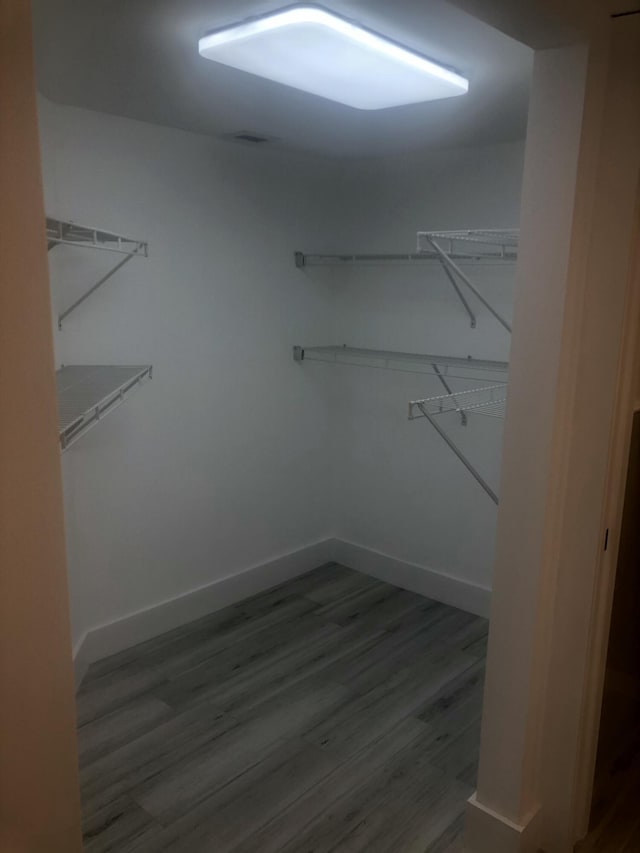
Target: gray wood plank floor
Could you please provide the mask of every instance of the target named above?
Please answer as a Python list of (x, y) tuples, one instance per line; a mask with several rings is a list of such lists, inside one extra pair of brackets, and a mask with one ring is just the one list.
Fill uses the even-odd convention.
[(288, 583), (92, 665), (77, 696), (85, 852), (90, 853), (176, 853), (328, 853), (332, 851), (379, 853), (457, 853), (460, 849), (464, 803), (475, 787), (487, 628), (487, 621), (331, 563)]

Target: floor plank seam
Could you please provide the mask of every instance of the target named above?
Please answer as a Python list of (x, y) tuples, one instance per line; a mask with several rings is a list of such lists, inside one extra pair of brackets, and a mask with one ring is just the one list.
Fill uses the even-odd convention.
[(83, 746), (82, 773), (85, 816), (93, 831), (89, 853), (185, 853), (297, 853), (309, 850), (355, 853), (403, 853), (405, 843), (415, 850), (455, 853), (452, 845), (460, 834), (459, 818), (475, 780), (479, 734), (476, 730), (481, 698), (484, 620), (333, 564), (267, 591), (99, 663), (88, 674), (79, 702)]

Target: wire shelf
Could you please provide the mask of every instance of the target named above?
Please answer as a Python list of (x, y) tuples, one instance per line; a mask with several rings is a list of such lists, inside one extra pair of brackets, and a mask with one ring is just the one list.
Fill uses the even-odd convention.
[(107, 251), (120, 256), (106, 273), (70, 306), (58, 316), (58, 326), (61, 330), (63, 321), (90, 296), (133, 258), (139, 256), (148, 257), (148, 243), (107, 231), (52, 217), (46, 217), (47, 246), (49, 251), (61, 245)]
[[(385, 253), (367, 254), (363, 253), (341, 254), (308, 254), (300, 252), (295, 252), (296, 265), (300, 270), (309, 267), (338, 266), (409, 266), (413, 265), (426, 266), (431, 262), (440, 260), (436, 253), (419, 252), (409, 253)], [(514, 261), (515, 257), (496, 252), (492, 254), (485, 252), (457, 251), (450, 254), (452, 259), (465, 263), (481, 264), (490, 265), (496, 263), (502, 264), (506, 261)]]
[(310, 254), (298, 251), (294, 253), (295, 264), (299, 268), (314, 266), (375, 265), (401, 265), (442, 260), (429, 239), (436, 239), (447, 244), (445, 248), (450, 259), (465, 262), (495, 262), (516, 261), (519, 236), (519, 229), (479, 229), (472, 230), (438, 231), (420, 231), (417, 235), (418, 244), (416, 253), (352, 253)]
[(506, 330), (511, 334), (511, 324), (481, 293), (460, 266), (467, 264), (502, 264), (517, 261), (519, 229), (478, 229), (472, 230), (438, 231), (418, 231), (417, 236), (417, 253), (387, 254), (306, 254), (299, 251), (294, 253), (296, 267), (302, 269), (313, 266), (380, 265), (420, 265), (434, 261), (441, 265), (450, 284), (468, 316), (472, 328), (476, 327), (477, 322), (475, 313), (463, 291), (463, 287), (469, 290)]
[(504, 418), (506, 402), (507, 384), (502, 383), (444, 395), (436, 396), (409, 402), (409, 419), (426, 417), (426, 412), (433, 416), (437, 416), (448, 413), (472, 413), (502, 419)]
[(78, 365), (61, 367), (56, 373), (60, 446), (63, 452), (101, 420), (125, 401), (131, 393), (152, 377), (152, 369), (151, 365), (139, 366)]
[(328, 346), (310, 347), (294, 346), (293, 351), (294, 360), (298, 362), (310, 361), (413, 373), (436, 375), (440, 378), (455, 378), (477, 380), (479, 371), (501, 379), (502, 374), (507, 374), (509, 367), (508, 362), (467, 357), (462, 357), (360, 348), (343, 346)]
[(470, 254), (478, 258), (484, 258), (489, 257), (495, 260), (516, 260), (519, 242), (519, 229), (476, 229), (474, 230), (419, 231), (417, 235), (418, 253), (433, 257), (434, 249), (431, 241), (436, 240), (440, 243), (445, 242), (448, 255), (455, 260), (457, 256), (462, 256)]
[(62, 220), (52, 217), (46, 217), (46, 233), (49, 250), (58, 245), (65, 245), (110, 251), (126, 255), (140, 254), (148, 256), (148, 243), (115, 233), (87, 226), (71, 221)]

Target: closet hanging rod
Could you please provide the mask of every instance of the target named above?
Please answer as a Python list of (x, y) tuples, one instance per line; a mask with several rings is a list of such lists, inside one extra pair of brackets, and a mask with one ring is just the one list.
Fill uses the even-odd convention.
[(296, 362), (313, 361), (331, 364), (338, 364), (403, 372), (437, 375), (441, 382), (443, 378), (477, 379), (478, 372), (493, 375), (491, 381), (498, 383), (507, 381), (506, 375), (509, 368), (508, 362), (467, 357), (450, 356), (359, 348), (342, 345), (310, 347), (294, 346), (293, 357)]

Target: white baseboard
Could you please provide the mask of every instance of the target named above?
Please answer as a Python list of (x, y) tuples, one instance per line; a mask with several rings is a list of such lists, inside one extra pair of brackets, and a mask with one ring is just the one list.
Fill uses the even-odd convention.
[(73, 656), (74, 679), (76, 693), (80, 687), (90, 665), (90, 661), (86, 660), (83, 653), (83, 645), (86, 633), (74, 649)]
[(389, 556), (343, 540), (327, 539), (199, 588), (169, 600), (158, 603), (109, 623), (97, 626), (87, 632), (74, 648), (74, 664), (77, 689), (91, 663), (118, 652), (308, 572), (328, 562), (335, 562), (425, 596), (479, 615), (488, 616), (491, 590)]
[(490, 609), (491, 589), (429, 569), (419, 565), (403, 561), (371, 549), (336, 538), (331, 549), (332, 559), (336, 562), (384, 581), (469, 612), (488, 618)]
[(145, 641), (172, 629), (197, 619), (308, 572), (332, 560), (331, 549), (332, 540), (327, 539), (233, 575), (217, 580), (212, 583), (166, 601), (160, 602), (109, 623), (97, 626), (86, 632), (74, 649), (74, 665), (77, 690), (91, 663)]
[(474, 794), (469, 800), (467, 806), (464, 841), (464, 853), (537, 853), (539, 849), (539, 809), (520, 824), (511, 821), (480, 803)]

